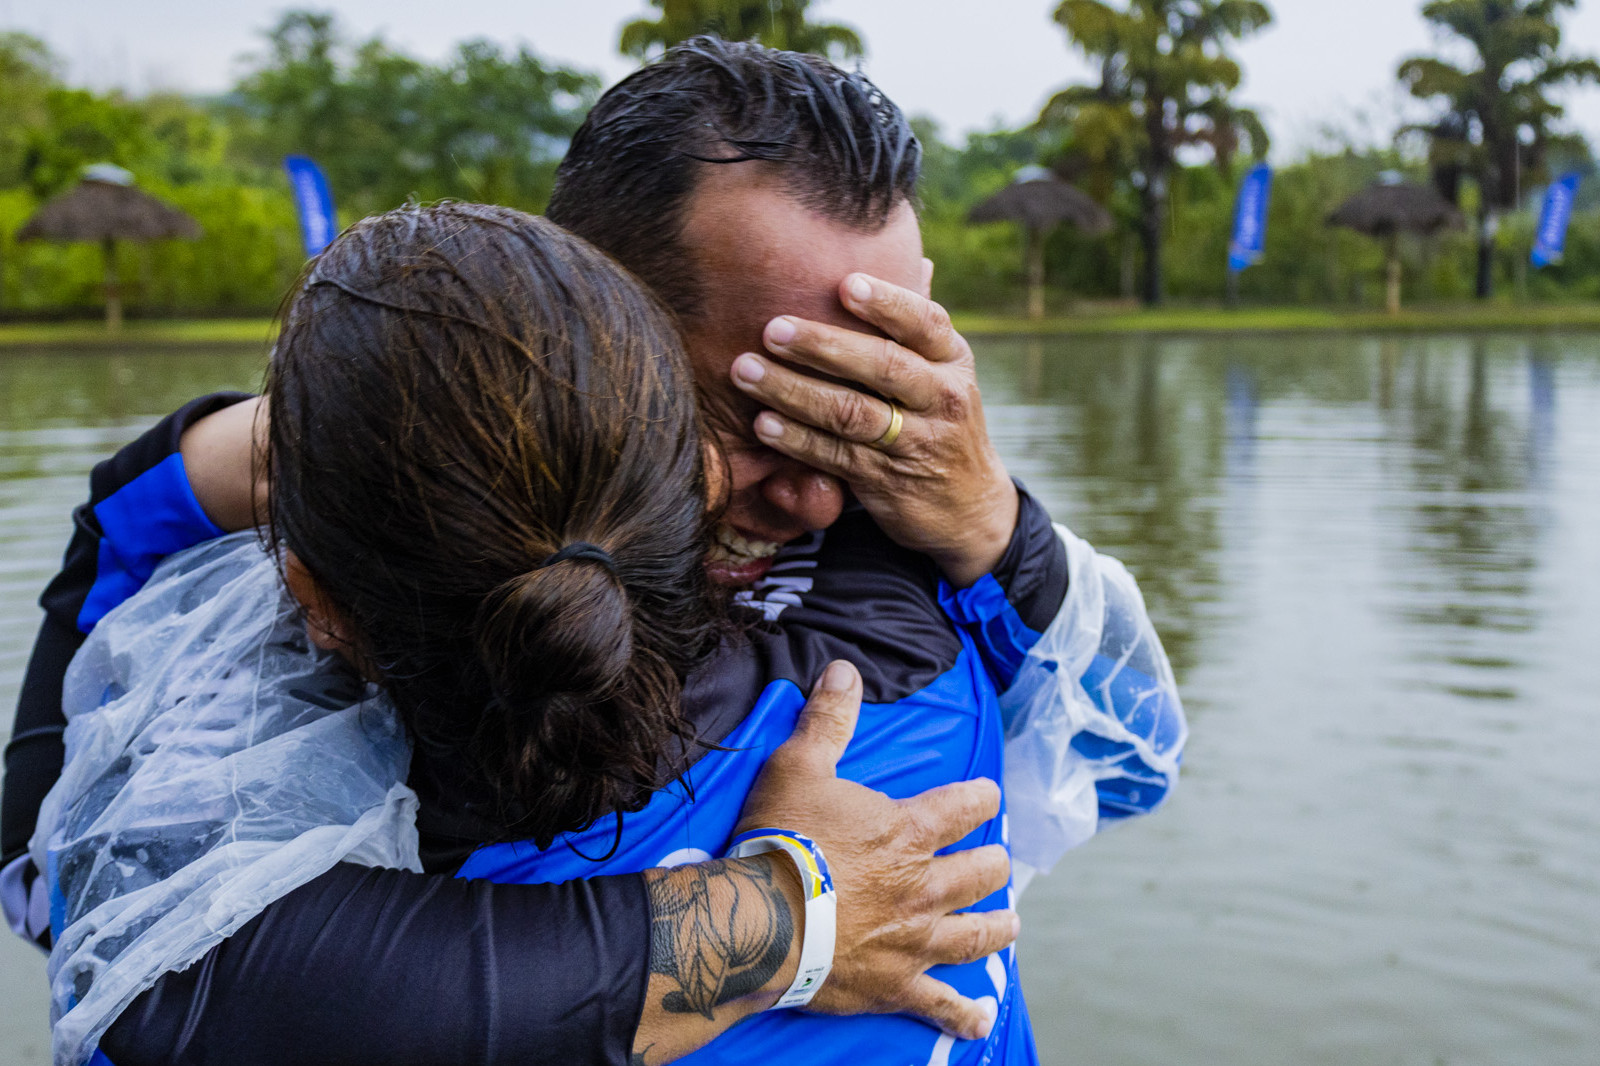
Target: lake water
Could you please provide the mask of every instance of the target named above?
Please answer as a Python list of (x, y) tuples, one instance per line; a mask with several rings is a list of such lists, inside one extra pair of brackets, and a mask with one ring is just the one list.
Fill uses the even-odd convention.
[[(1008, 462), (1062, 519), (1138, 575), (1182, 682), (1193, 730), (1182, 784), (1165, 810), (1093, 841), (1032, 887), (1023, 902), (1023, 980), (1046, 1063), (1106, 1066), (1349, 1066), (1359, 1064), (1594, 1066), (1600, 1058), (1600, 449), (1600, 337), (978, 341), (990, 428)], [(33, 599), (56, 565), (91, 462), (194, 393), (257, 382), (257, 354), (0, 355), (0, 702), (9, 709), (39, 615)], [(13, 938), (0, 936), (0, 1063), (47, 1063), (41, 960)]]

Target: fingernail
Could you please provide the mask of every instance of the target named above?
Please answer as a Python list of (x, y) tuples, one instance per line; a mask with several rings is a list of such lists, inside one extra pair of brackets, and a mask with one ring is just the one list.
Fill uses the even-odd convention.
[(849, 283), (849, 292), (854, 299), (864, 302), (870, 299), (872, 295), (872, 287), (869, 281), (858, 274)]
[(733, 368), (735, 376), (741, 381), (752, 384), (758, 383), (764, 378), (766, 370), (764, 365), (760, 359), (752, 354), (747, 353), (739, 356), (735, 361)]
[(783, 433), (782, 421), (775, 415), (769, 412), (763, 412), (756, 417), (754, 424), (754, 430), (759, 439), (771, 441), (781, 440)]
[(852, 680), (852, 672), (848, 664), (842, 661), (833, 661), (825, 670), (819, 681), (818, 686), (821, 692), (836, 693), (841, 693), (849, 690)]
[(1014, 939), (1020, 935), (1021, 926), (1020, 917), (1019, 915), (1013, 914), (1012, 919), (1012, 935)]
[(795, 338), (797, 331), (795, 324), (792, 320), (786, 317), (780, 317), (771, 321), (767, 329), (767, 338), (769, 342), (779, 345), (785, 345), (791, 342)]

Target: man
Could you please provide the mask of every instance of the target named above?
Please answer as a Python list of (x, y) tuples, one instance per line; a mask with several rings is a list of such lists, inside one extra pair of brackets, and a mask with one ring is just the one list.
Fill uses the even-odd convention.
[[(704, 401), (729, 463), (733, 492), (720, 532), (719, 571), (730, 584), (757, 582), (752, 599), (771, 616), (802, 600), (810, 578), (790, 568), (763, 581), (781, 544), (832, 525), (853, 498), (896, 543), (930, 556), (985, 630), (1005, 645), (992, 662), (1015, 712), (1056, 683), (1053, 668), (1026, 671), (1030, 650), (1100, 642), (1086, 631), (1069, 638), (1068, 559), (1042, 507), (1011, 480), (986, 431), (972, 350), (929, 296), (933, 266), (923, 256), (913, 201), (922, 151), (903, 114), (874, 85), (819, 58), (701, 37), (609, 89), (584, 121), (559, 169), (548, 217), (606, 250), (650, 285), (679, 317)], [(1071, 754), (1025, 745), (1031, 771), (1093, 753), (1096, 770), (1025, 782), (1025, 792), (1052, 810), (1011, 810), (1012, 829), (1029, 833), (1028, 861), (1044, 868), (1101, 823), (1150, 811), (1172, 785), (1186, 730), (1169, 667), (1133, 584), (1119, 567), (1103, 611), (1122, 613), (1123, 644), (1108, 638), (1096, 676), (1108, 694), (1139, 673), (1119, 709), (1082, 701), (1070, 720), (1112, 712)], [(1103, 573), (1089, 548), (1066, 533), (1087, 579)], [(1012, 571), (1018, 558), (1048, 558), (1050, 563)], [(826, 535), (834, 553), (849, 554), (852, 546)]]
[[(1047, 517), (1010, 482), (985, 433), (969, 349), (930, 302), (911, 201), (919, 151), (902, 115), (866, 82), (813, 59), (702, 39), (619, 85), (598, 104), (564, 164), (550, 214), (634, 268), (681, 315), (733, 482), (716, 566), (726, 580), (745, 585), (764, 576), (782, 543), (833, 523), (851, 491), (890, 536), (935, 558), (955, 590), (994, 588), (995, 656), (1013, 676), (1068, 591), (1064, 553), (1043, 569), (1019, 569), (1020, 544), (1053, 537)], [(619, 1061), (632, 1049), (693, 1046), (771, 999), (721, 1003), (710, 1025), (662, 1009), (663, 938), (646, 933), (653, 902), (683, 870), (554, 886), (480, 886), (344, 867), (282, 899), (188, 972), (169, 975), (131, 1006), (105, 1043), (117, 1061), (280, 1061), (312, 1048), (321, 1061), (425, 1061), (526, 1059)], [(911, 1010), (964, 1037), (986, 1028), (980, 1008), (917, 974), (932, 962), (979, 958), (1010, 940), (1012, 915), (982, 925), (947, 914), (1005, 884), (992, 856), (929, 856), (994, 811), (984, 787), (899, 805), (832, 779), (830, 757), (843, 730), (834, 724), (804, 728), (791, 757), (775, 761), (745, 816), (779, 824), (799, 816), (830, 857), (840, 888), (839, 964), (814, 1006), (827, 1011)], [(144, 477), (185, 477), (200, 498), (191, 525), (249, 526), (254, 514), (248, 462), (246, 403), (185, 410), (97, 475), (96, 506), (80, 513), (80, 534), (45, 602), (51, 614), (33, 659), (7, 765), (5, 867), (13, 887), (32, 877), (13, 841), (30, 833), (40, 793), (59, 770), (59, 679), (86, 619), (135, 589), (155, 558), (195, 538), (191, 528), (122, 567), (111, 527)], [(1107, 816), (1150, 808), (1172, 781), (1130, 749), (1117, 755), (1153, 785), (1138, 803), (1102, 807)], [(754, 598), (772, 615), (805, 594), (804, 580), (775, 575)], [(421, 788), (424, 840), (449, 841), (451, 811)], [(324, 931), (385, 928), (400, 919), (404, 932), (366, 942)], [(464, 1001), (451, 975), (491, 993)], [(763, 345), (816, 377), (752, 352)], [(428, 966), (428, 982), (409, 980), (408, 965)], [(354, 1004), (342, 992), (360, 982), (364, 995)], [(864, 320), (886, 336), (856, 333)], [(676, 1030), (699, 1025), (688, 1045)], [(878, 855), (867, 840), (893, 841)]]
[[(559, 172), (548, 215), (632, 268), (677, 314), (729, 458), (735, 490), (724, 523), (724, 578), (739, 585), (758, 579), (780, 544), (833, 523), (845, 502), (841, 476), (890, 536), (933, 557), (957, 586), (969, 585), (998, 562), (1017, 525), (1018, 495), (985, 431), (970, 350), (927, 296), (932, 267), (923, 257), (913, 202), (921, 149), (901, 112), (862, 76), (846, 77), (825, 61), (791, 54), (780, 58), (702, 37), (608, 90), (576, 135)], [(867, 386), (872, 393), (803, 377), (758, 355), (765, 341), (789, 362)], [(786, 95), (823, 110), (829, 120), (806, 123), (800, 106), (773, 106)], [(864, 323), (883, 329), (904, 346), (888, 346), (860, 332)], [(840, 288), (852, 272), (876, 277), (851, 279), (870, 288), (863, 298)], [(881, 446), (893, 409), (901, 415), (895, 442)], [(764, 407), (791, 417), (754, 421)]]

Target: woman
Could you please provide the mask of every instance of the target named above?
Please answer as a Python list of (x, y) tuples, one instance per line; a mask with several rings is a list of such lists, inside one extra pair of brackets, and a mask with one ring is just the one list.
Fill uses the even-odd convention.
[[(463, 876), (550, 881), (593, 871), (640, 869), (721, 851), (756, 768), (796, 711), (799, 690), (843, 642), (878, 633), (868, 687), (885, 698), (847, 758), (858, 779), (895, 794), (987, 772), (998, 777), (1001, 736), (994, 696), (973, 637), (954, 628), (951, 615), (980, 632), (992, 623), (940, 586), (931, 565), (884, 542), (864, 571), (894, 594), (830, 614), (826, 590), (784, 613), (784, 631), (740, 635), (702, 576), (706, 488), (685, 367), (666, 316), (600, 256), (538, 221), (494, 209), (454, 207), (399, 212), (356, 228), (320, 259), (291, 310), (270, 376), (273, 535), (313, 638), (385, 689), (416, 748), (411, 776), (462, 815), (451, 825), (425, 827), (435, 847), (461, 849)], [(1001, 1020), (988, 1041), (959, 1047), (905, 1018), (817, 1019), (782, 1011), (746, 1025), (701, 1054), (738, 1061), (805, 1045), (869, 1059), (923, 1045), (929, 1060), (1033, 1055), (1010, 952), (942, 975), (970, 995), (986, 988)], [(797, 963), (775, 938), (765, 950), (740, 950), (716, 981), (668, 974), (674, 1010), (702, 1012)], [(822, 539), (784, 562), (802, 570), (828, 547)], [(999, 818), (980, 837), (1001, 840)], [(898, 694), (919, 697), (914, 717)], [(1003, 892), (979, 907), (1004, 907)]]

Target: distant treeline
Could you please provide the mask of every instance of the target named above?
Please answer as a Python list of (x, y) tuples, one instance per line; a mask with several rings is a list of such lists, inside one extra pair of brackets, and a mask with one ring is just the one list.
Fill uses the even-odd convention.
[[(455, 197), (542, 210), (566, 142), (601, 89), (597, 76), (482, 40), (463, 43), (444, 63), (426, 63), (377, 39), (350, 39), (331, 15), (299, 11), (283, 15), (232, 90), (215, 98), (99, 93), (65, 84), (48, 45), (23, 34), (0, 35), (0, 318), (70, 313), (98, 307), (103, 281), (100, 253), (94, 246), (15, 242), (15, 232), (44, 200), (73, 186), (88, 163), (111, 162), (132, 171), (141, 187), (194, 215), (205, 238), (143, 246), (121, 257), (125, 298), (133, 314), (238, 314), (271, 312), (304, 263), (282, 157), (291, 152), (314, 156), (327, 173), (344, 223), (407, 201)], [(1059, 310), (1079, 299), (1106, 300), (1165, 294), (1189, 303), (1222, 299), (1235, 191), (1252, 158), (1266, 150), (1266, 134), (1253, 114), (1229, 101), (1240, 72), (1219, 45), (1190, 49), (1179, 38), (1209, 17), (1212, 45), (1243, 36), (1271, 20), (1265, 5), (1239, 0), (1064, 0), (1055, 16), (1072, 43), (1105, 70), (1102, 85), (1068, 87), (1026, 128), (977, 134), (951, 145), (930, 120), (917, 122), (927, 153), (920, 203), (928, 254), (936, 261), (935, 295), (954, 309), (1001, 312), (1021, 308), (1022, 236), (1012, 225), (968, 226), (966, 212), (1029, 164), (1048, 164), (1110, 207), (1118, 225), (1107, 237), (1088, 239), (1063, 227), (1046, 245), (1050, 296)], [(1483, 130), (1469, 127), (1455, 144), (1446, 107), (1438, 124), (1402, 132), (1393, 148), (1337, 143), (1280, 168), (1273, 191), (1265, 260), (1245, 273), (1240, 291), (1245, 302), (1376, 306), (1382, 300), (1382, 249), (1367, 239), (1323, 225), (1332, 207), (1388, 170), (1421, 182), (1455, 179), (1450, 193), (1473, 219), (1491, 219), (1492, 273), (1505, 297), (1545, 300), (1600, 299), (1600, 184), (1587, 183), (1562, 265), (1534, 272), (1526, 267), (1541, 182), (1564, 169), (1596, 170), (1587, 147), (1570, 135), (1529, 142), (1513, 192), (1471, 181)], [(846, 57), (865, 47), (850, 27), (808, 22), (805, 0), (701, 0), (626, 27), (620, 46), (643, 59), (692, 32), (708, 29)], [(1478, 233), (1466, 232), (1404, 245), (1407, 290), (1417, 301), (1455, 301), (1474, 295)], [(1130, 124), (1146, 105), (1138, 95), (1164, 76), (1197, 108), (1165, 131)], [(1453, 83), (1431, 66), (1419, 91)], [(1205, 58), (1203, 70), (1173, 67), (1190, 53)], [(1163, 266), (1150, 288), (1152, 248)], [(1444, 0), (1443, 7), (1481, 5), (1486, 0)], [(1138, 74), (1136, 62), (1153, 62), (1155, 74)]]
[[(1241, 296), (1244, 304), (1382, 307), (1384, 251), (1380, 243), (1324, 224), (1328, 212), (1350, 195), (1392, 171), (1418, 183), (1428, 181), (1427, 164), (1394, 151), (1353, 145), (1308, 153), (1275, 173), (1264, 260), (1241, 275)], [(943, 143), (931, 123), (917, 123), (928, 153), (923, 184), (923, 231), (927, 254), (936, 261), (935, 295), (953, 309), (1020, 313), (1024, 302), (1022, 232), (1012, 225), (968, 226), (964, 217), (972, 205), (1003, 186), (1019, 167), (1041, 156), (1037, 129), (974, 134), (960, 148)], [(1185, 304), (1219, 304), (1224, 300), (1235, 197), (1246, 163), (1223, 170), (1211, 165), (1179, 167), (1171, 184), (1165, 260), (1167, 294)], [(1537, 271), (1528, 265), (1542, 188), (1525, 189), (1523, 209), (1504, 216), (1495, 245), (1495, 267), (1502, 299), (1562, 302), (1600, 299), (1600, 185), (1594, 162), (1586, 155), (1562, 160), (1561, 165), (1587, 174), (1562, 263)], [(1086, 238), (1064, 225), (1052, 234), (1045, 249), (1053, 312), (1068, 312), (1074, 301), (1137, 300), (1144, 265), (1135, 227), (1121, 214), (1116, 232), (1104, 238)], [(1406, 293), (1414, 303), (1469, 301), (1475, 294), (1475, 234), (1463, 231), (1428, 239), (1410, 237), (1401, 243)]]

